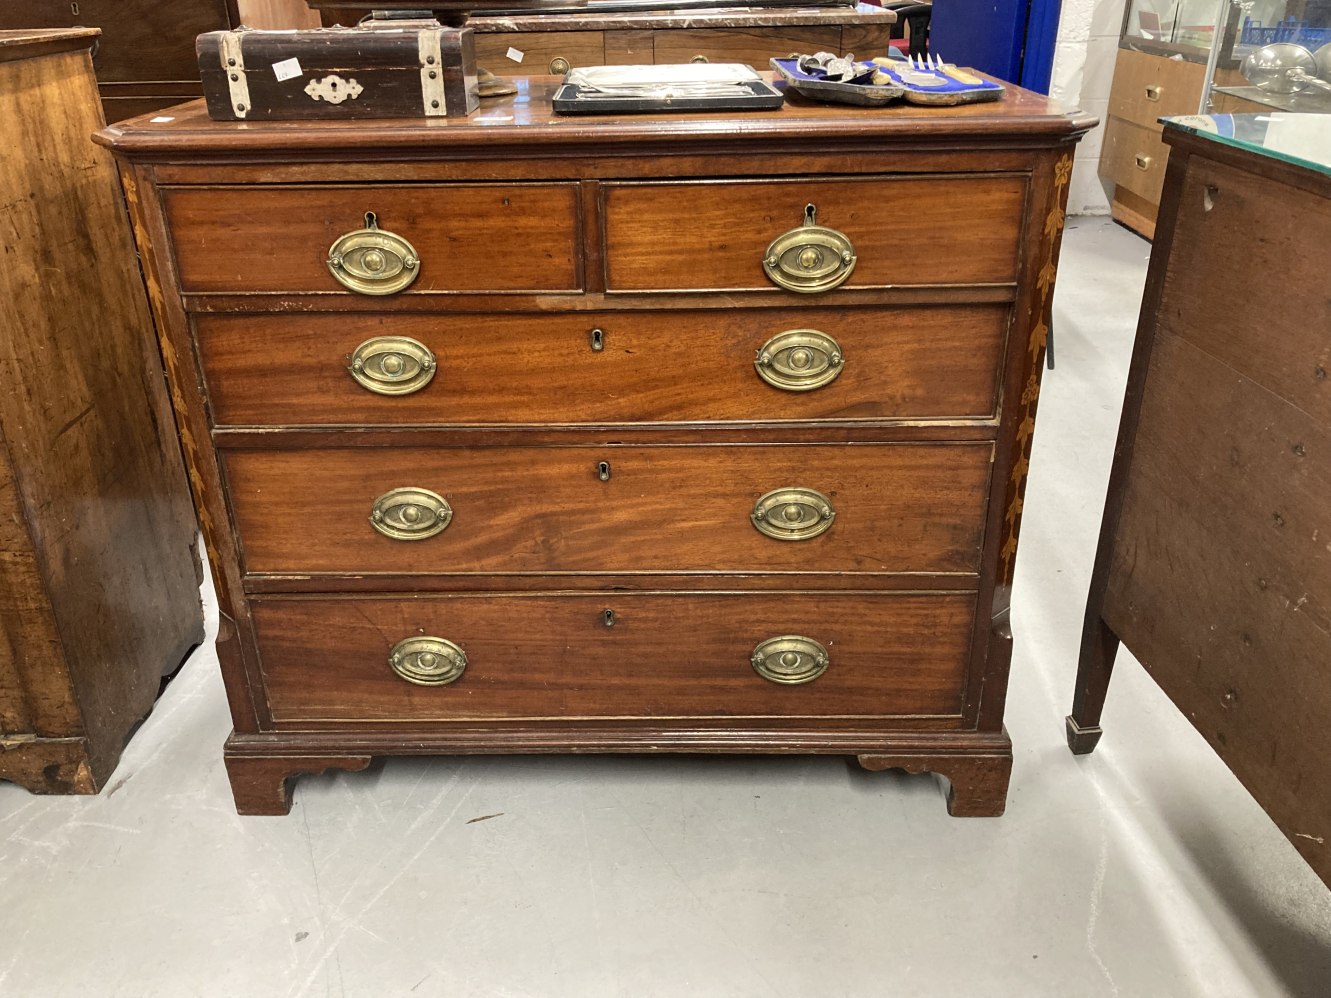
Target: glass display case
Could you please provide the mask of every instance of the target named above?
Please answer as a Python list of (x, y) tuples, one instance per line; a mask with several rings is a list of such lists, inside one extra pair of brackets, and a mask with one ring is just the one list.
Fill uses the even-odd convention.
[(1208, 63), (1207, 88), (1201, 109), (1219, 113), (1252, 113), (1266, 108), (1292, 112), (1331, 113), (1331, 0), (1225, 0), (1215, 20), (1226, 25), (1217, 45), (1212, 48)]
[(1217, 13), (1217, 0), (1128, 0), (1120, 41), (1122, 47), (1169, 57), (1178, 57), (1196, 62), (1206, 62), (1216, 33)]

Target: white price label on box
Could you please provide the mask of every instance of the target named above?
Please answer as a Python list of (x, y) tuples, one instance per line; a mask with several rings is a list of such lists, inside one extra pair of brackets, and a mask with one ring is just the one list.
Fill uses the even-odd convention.
[(302, 76), (303, 72), (297, 58), (294, 57), (272, 64), (272, 68), (276, 78), (280, 82)]
[(506, 54), (507, 58), (512, 61), (520, 64), (523, 60), (525, 56), (524, 52), (513, 47), (509, 47)]

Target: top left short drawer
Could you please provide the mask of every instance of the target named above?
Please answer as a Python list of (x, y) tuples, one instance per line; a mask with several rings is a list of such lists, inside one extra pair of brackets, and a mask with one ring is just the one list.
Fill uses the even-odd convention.
[[(174, 245), (181, 292), (330, 293), (391, 296), (437, 293), (508, 293), (578, 291), (581, 287), (578, 190), (574, 184), (330, 186), (223, 186), (164, 188), (163, 198)], [(363, 233), (376, 228), (381, 238)]]

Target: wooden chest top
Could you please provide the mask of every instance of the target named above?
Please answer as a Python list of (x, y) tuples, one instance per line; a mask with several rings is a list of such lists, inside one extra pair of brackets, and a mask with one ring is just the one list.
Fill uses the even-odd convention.
[(865, 151), (940, 141), (1008, 145), (1041, 145), (1076, 140), (1095, 123), (1094, 117), (1012, 85), (1002, 101), (951, 108), (899, 106), (872, 110), (815, 103), (790, 93), (782, 110), (768, 112), (570, 116), (555, 115), (549, 100), (560, 80), (553, 77), (517, 78), (518, 94), (485, 102), (479, 112), (465, 118), (253, 123), (212, 121), (199, 101), (157, 115), (140, 117), (106, 128), (96, 139), (126, 157), (170, 159), (229, 155), (291, 160), (336, 151), (339, 155), (376, 160), (428, 150), (432, 155), (499, 154), (518, 147), (533, 155), (552, 147), (599, 149), (644, 154), (660, 148), (769, 146), (791, 148), (825, 146), (830, 142), (865, 143)]

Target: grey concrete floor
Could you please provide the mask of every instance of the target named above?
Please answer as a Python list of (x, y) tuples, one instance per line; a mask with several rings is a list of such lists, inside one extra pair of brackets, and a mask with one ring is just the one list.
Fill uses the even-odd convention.
[(1070, 220), (1056, 304), (1057, 368), (1045, 377), (1014, 600), (1015, 651), (1008, 721), (1017, 756), (1007, 815), (1000, 819), (949, 819), (936, 777), (864, 773), (836, 758), (540, 758), (390, 759), (364, 772), (301, 779), (289, 818), (237, 818), (219, 754), (229, 723), (214, 654), (196, 653), (135, 737), (109, 787), (99, 798), (37, 798), (0, 783), (0, 996), (687, 996), (1331, 996), (1331, 896), (1222, 764), (1130, 658), (1122, 657), (1097, 754), (1075, 760), (1063, 745), (1081, 618), (1149, 245), (1100, 218)]

